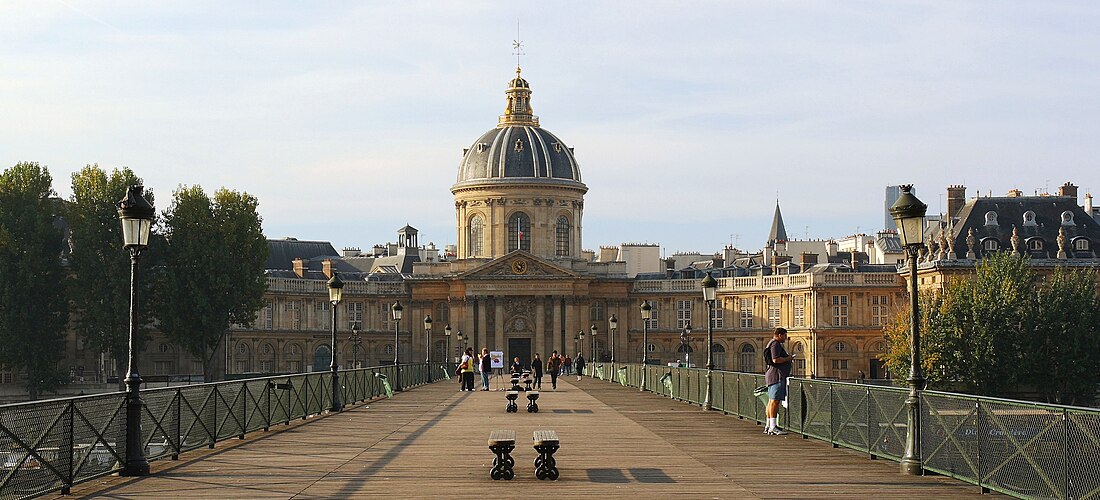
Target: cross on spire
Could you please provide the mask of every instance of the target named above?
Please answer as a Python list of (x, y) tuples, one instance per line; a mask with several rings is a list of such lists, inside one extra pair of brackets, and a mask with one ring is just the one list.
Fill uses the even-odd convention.
[(514, 51), (513, 53), (517, 58), (517, 71), (520, 66), (520, 58), (522, 55), (526, 55), (523, 49), (523, 43), (520, 37), (520, 23), (517, 18), (517, 37), (513, 41), (513, 47)]

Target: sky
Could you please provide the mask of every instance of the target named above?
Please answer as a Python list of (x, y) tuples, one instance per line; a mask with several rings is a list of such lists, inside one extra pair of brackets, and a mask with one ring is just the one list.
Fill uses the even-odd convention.
[(758, 1), (368, 2), (3, 0), (0, 4), (0, 169), (31, 160), (49, 167), (57, 194), (68, 199), (72, 173), (93, 162), (106, 169), (128, 166), (155, 192), (158, 210), (169, 209), (172, 191), (185, 184), (247, 192), (257, 197), (266, 236), (330, 241), (338, 249), (395, 241), (397, 229), (408, 223), (420, 230), (420, 243), (453, 244), (457, 239), (453, 195), (462, 150), (495, 125), (517, 63), (512, 41), (523, 41), (521, 63), (541, 125), (574, 148), (586, 186), (582, 244), (586, 249), (626, 242), (659, 244), (666, 252), (718, 252), (727, 244), (754, 251), (765, 243), (777, 199), (791, 239), (840, 237), (882, 229), (885, 185), (911, 183), (932, 214), (943, 210), (947, 185), (965, 184), (969, 195), (1051, 192), (1068, 180), (1088, 191), (1100, 189), (1100, 2)]

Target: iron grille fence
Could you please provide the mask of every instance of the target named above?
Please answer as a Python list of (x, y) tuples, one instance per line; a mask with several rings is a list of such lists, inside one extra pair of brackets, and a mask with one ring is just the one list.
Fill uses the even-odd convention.
[[(1064, 406), (925, 390), (921, 396), (921, 451), (925, 470), (948, 476), (994, 491), (1020, 498), (1100, 499), (1100, 409)], [(786, 410), (781, 413), (781, 421), (788, 430), (868, 454), (868, 458), (883, 458), (901, 462), (907, 433), (907, 388), (817, 380), (791, 377)], [(588, 376), (640, 388), (644, 369), (646, 391), (699, 405), (705, 400), (706, 369), (634, 364), (593, 363)], [(713, 371), (712, 408), (763, 423), (765, 402), (752, 391), (765, 383), (763, 374)]]
[[(56, 491), (66, 492), (75, 484), (118, 472), (126, 456), (126, 392), (5, 405), (0, 406), (0, 499), (28, 498)], [(314, 372), (177, 387), (141, 390), (144, 407), (142, 417), (143, 444), (149, 461), (167, 458), (176, 459), (181, 453), (204, 447), (213, 448), (216, 442), (232, 438), (243, 438), (247, 433), (319, 415), (330, 409), (332, 396), (331, 372)], [(386, 394), (381, 374), (392, 381), (396, 374), (394, 365), (340, 371), (341, 399), (346, 404), (370, 400)], [(401, 365), (401, 381), (404, 389), (437, 381), (455, 367), (451, 363), (413, 363)]]

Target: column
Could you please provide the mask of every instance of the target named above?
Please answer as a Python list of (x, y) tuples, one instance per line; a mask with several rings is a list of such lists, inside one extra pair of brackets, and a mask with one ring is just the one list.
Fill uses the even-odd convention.
[[(551, 329), (547, 334), (549, 337), (549, 342), (547, 345), (547, 350), (560, 349), (560, 331), (559, 333), (562, 323), (562, 297), (557, 296), (553, 296), (551, 302), (551, 306), (553, 309), (553, 321)], [(566, 324), (569, 325), (568, 321)]]
[(503, 302), (505, 301), (498, 297), (495, 301), (493, 315), (494, 313), (494, 334), (493, 341), (488, 344), (491, 350), (505, 351), (504, 330), (504, 319)]
[(536, 311), (534, 316), (535, 326), (535, 336), (532, 348), (533, 352), (544, 352), (546, 343), (545, 336), (546, 310), (545, 312), (546, 297), (538, 297), (536, 300)]

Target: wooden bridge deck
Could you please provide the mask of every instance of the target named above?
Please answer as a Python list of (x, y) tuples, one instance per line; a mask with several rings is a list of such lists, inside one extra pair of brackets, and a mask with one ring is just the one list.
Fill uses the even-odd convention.
[[(245, 440), (219, 443), (216, 449), (191, 452), (174, 461), (154, 461), (151, 476), (140, 478), (110, 477), (75, 486), (71, 495), (57, 498), (290, 498), (531, 497), (595, 495), (602, 497), (666, 498), (675, 495), (690, 498), (980, 498), (979, 488), (946, 478), (902, 476), (896, 462), (868, 460), (865, 456), (793, 434), (781, 437), (763, 435), (760, 425), (603, 381), (565, 377), (554, 392), (545, 383), (537, 414), (527, 413), (522, 398), (519, 413), (506, 413), (504, 392), (458, 392), (456, 383), (443, 382), (396, 394), (393, 398), (350, 407), (344, 412), (249, 435)], [(562, 477), (556, 481), (538, 481), (534, 476), (531, 436), (535, 429), (555, 429), (563, 442), (555, 457)], [(493, 429), (514, 429), (517, 434), (514, 481), (492, 481), (488, 474), (493, 457), (485, 441)]]

